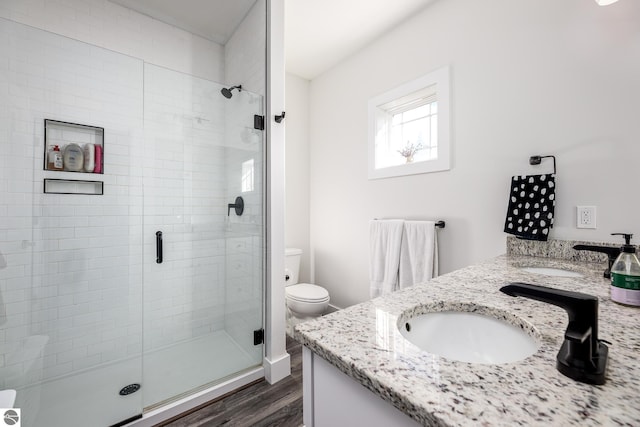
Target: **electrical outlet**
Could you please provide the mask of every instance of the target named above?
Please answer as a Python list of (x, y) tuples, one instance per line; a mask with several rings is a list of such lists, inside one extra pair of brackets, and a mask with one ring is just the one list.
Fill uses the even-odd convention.
[(577, 206), (577, 228), (596, 229), (596, 206)]

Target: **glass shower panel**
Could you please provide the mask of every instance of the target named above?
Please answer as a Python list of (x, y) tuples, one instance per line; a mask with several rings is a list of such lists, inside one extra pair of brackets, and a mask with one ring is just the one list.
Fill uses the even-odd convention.
[[(142, 393), (120, 395), (121, 388), (141, 382), (142, 318), (141, 312), (142, 284), (142, 182), (139, 164), (142, 145), (142, 62), (133, 58), (9, 21), (0, 20), (0, 222), (0, 389), (17, 389), (16, 407), (22, 409), (22, 426), (51, 426), (88, 425), (111, 425), (142, 414)], [(44, 170), (46, 145), (54, 139), (62, 149), (71, 144), (83, 147), (92, 141), (90, 135), (73, 126), (48, 132), (49, 141), (45, 142), (45, 119), (104, 128), (104, 174)], [(44, 194), (43, 179), (65, 180), (68, 189), (77, 185), (79, 180), (103, 182), (105, 195), (61, 194)]]
[(262, 96), (244, 90), (225, 102), (225, 135), (226, 200), (232, 202), (238, 197), (243, 197), (244, 211), (241, 216), (235, 215), (233, 208), (227, 217), (225, 250), (226, 258), (225, 329), (228, 335), (257, 363), (262, 359), (262, 346), (255, 346), (253, 340), (253, 331), (261, 328), (263, 317), (263, 289), (264, 273), (263, 268), (265, 248), (264, 239), (264, 150), (263, 131), (254, 128), (253, 116), (262, 116), (263, 100)]
[[(262, 149), (262, 131), (253, 130), (254, 116), (262, 111), (262, 96), (234, 90), (229, 100), (220, 93), (223, 85), (149, 64), (144, 64), (145, 128), (144, 193), (144, 234), (145, 250), (144, 273), (144, 407), (150, 409), (260, 364), (262, 360), (262, 345), (253, 346), (253, 331), (262, 328)], [(243, 194), (246, 198), (245, 211), (239, 218), (227, 205)], [(254, 172), (253, 190), (241, 193), (243, 162), (247, 173)], [(254, 162), (252, 168), (247, 167), (250, 158)]]

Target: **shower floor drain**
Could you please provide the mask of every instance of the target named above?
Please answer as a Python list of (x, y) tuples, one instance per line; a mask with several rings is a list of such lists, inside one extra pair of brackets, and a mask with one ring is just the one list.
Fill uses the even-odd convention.
[(133, 393), (139, 390), (141, 386), (140, 384), (135, 383), (126, 386), (122, 388), (119, 392), (120, 395), (125, 396)]

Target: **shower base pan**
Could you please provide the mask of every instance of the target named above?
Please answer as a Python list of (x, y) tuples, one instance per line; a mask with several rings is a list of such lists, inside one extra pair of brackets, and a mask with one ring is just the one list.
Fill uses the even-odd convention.
[[(149, 421), (147, 415), (133, 424), (139, 426), (150, 425), (184, 412), (185, 402), (191, 398), (183, 391), (203, 388), (202, 380), (208, 378), (219, 378), (223, 384), (232, 382), (231, 375), (242, 372), (252, 365), (250, 356), (225, 332), (221, 331), (210, 335), (183, 342), (145, 355), (145, 375), (141, 377), (142, 361), (140, 357), (130, 359), (18, 390), (15, 407), (22, 408), (22, 427), (63, 427), (79, 425), (113, 425), (140, 414), (141, 402), (146, 406), (153, 406), (153, 422)], [(123, 386), (139, 382), (142, 387), (136, 392), (122, 397), (119, 393)], [(170, 414), (162, 415), (164, 407), (157, 404), (161, 402), (171, 409)], [(205, 390), (194, 394), (196, 396), (205, 396)], [(258, 379), (253, 375), (248, 382)], [(259, 367), (260, 377), (264, 371)], [(208, 385), (215, 388), (215, 382)], [(180, 402), (173, 401), (182, 398)]]

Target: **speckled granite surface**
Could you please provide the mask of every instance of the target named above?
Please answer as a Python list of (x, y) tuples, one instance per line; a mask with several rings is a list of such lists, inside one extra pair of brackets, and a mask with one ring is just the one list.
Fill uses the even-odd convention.
[[(603, 265), (529, 256), (501, 256), (492, 260), (456, 271), (410, 289), (354, 306), (321, 318), (297, 325), (294, 332), (295, 338), (314, 352), (415, 420), (425, 425), (442, 426), (503, 426), (530, 425), (553, 426), (640, 425), (640, 309), (622, 306), (610, 301), (608, 281), (602, 278)], [(420, 350), (403, 338), (397, 328), (398, 320), (424, 305), (461, 304), (481, 306), (488, 314), (493, 310), (513, 315), (510, 321), (527, 325), (541, 344), (538, 352), (520, 362), (498, 365), (483, 365), (452, 361)], [(591, 294), (600, 297), (599, 337), (611, 342), (606, 382), (602, 387), (577, 382), (562, 375), (555, 368), (555, 357), (562, 343), (568, 315), (561, 308), (524, 298), (513, 298), (498, 292), (501, 286), (514, 281), (525, 282)], [(539, 266), (567, 269), (583, 274), (580, 278), (554, 277), (524, 272), (519, 267)]]
[(564, 240), (559, 240), (551, 239), (545, 242), (519, 239), (513, 236), (507, 236), (507, 255), (512, 256), (522, 255), (529, 256), (546, 257), (565, 260), (583, 262), (602, 262), (606, 268), (607, 258), (606, 254), (585, 250), (574, 250), (573, 246), (580, 244), (585, 245), (593, 245), (620, 248), (624, 243), (621, 238), (619, 244), (610, 243)]

